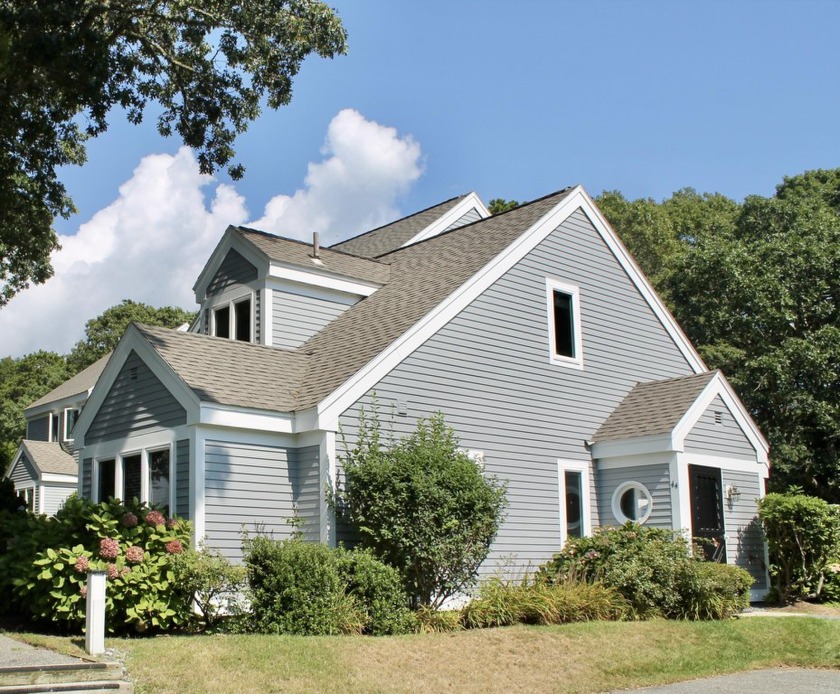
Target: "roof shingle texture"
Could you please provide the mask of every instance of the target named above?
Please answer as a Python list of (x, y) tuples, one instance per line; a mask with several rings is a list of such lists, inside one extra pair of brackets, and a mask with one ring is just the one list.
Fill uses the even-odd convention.
[(29, 409), (77, 395), (85, 394), (95, 385), (106, 365), (111, 354), (110, 352), (45, 395), (28, 405), (26, 409)]
[(201, 401), (282, 412), (295, 410), (296, 390), (305, 372), (306, 355), (295, 351), (240, 342), (193, 333), (187, 333), (163, 328), (134, 324), (141, 334)]
[(638, 383), (611, 414), (594, 435), (592, 442), (625, 440), (631, 438), (661, 434), (670, 434), (717, 372), (713, 371), (658, 381)]
[(41, 473), (71, 475), (78, 475), (78, 466), (73, 456), (64, 451), (59, 443), (30, 440), (24, 440), (21, 445), (27, 457)]
[(390, 274), (388, 265), (369, 258), (358, 257), (346, 251), (321, 247), (319, 253), (320, 262), (316, 262), (312, 255), (313, 251), (312, 245), (299, 241), (280, 237), (242, 227), (236, 227), (237, 232), (272, 260), (305, 267), (318, 272), (349, 277), (378, 284), (387, 282)]
[(451, 209), (466, 196), (462, 195), (443, 202), (414, 214), (342, 242), (332, 245), (332, 249), (368, 258), (375, 258), (397, 250)]

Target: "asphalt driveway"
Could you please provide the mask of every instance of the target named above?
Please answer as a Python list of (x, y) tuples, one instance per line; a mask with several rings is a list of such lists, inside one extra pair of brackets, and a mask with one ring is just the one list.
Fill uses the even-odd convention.
[(774, 669), (761, 670), (676, 683), (669, 685), (633, 690), (645, 694), (812, 694), (840, 694), (840, 670), (778, 668)]

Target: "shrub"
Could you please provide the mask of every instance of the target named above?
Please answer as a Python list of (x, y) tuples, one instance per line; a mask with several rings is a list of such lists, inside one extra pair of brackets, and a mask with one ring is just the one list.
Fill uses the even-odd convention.
[(109, 632), (161, 630), (185, 624), (191, 617), (190, 601), (174, 580), (167, 543), (189, 544), (190, 525), (173, 518), (169, 528), (164, 524), (143, 524), (129, 529), (121, 521), (127, 513), (144, 517), (160, 513), (145, 504), (133, 503), (126, 505), (114, 500), (97, 504), (85, 499), (69, 499), (55, 517), (31, 524), (32, 536), (20, 542), (27, 547), (16, 559), (13, 596), (19, 608), (37, 622), (50, 623), (74, 631), (84, 625), (87, 569), (107, 571), (106, 606), (106, 622)]
[(625, 616), (627, 609), (626, 602), (618, 592), (601, 584), (576, 581), (549, 583), (542, 579), (532, 580), (526, 578), (519, 582), (512, 582), (494, 578), (483, 584), (478, 595), (463, 608), (461, 616), (463, 624), (469, 628), (508, 626), (517, 623), (546, 625), (597, 620), (619, 620)]
[(202, 546), (199, 550), (190, 550), (174, 553), (172, 560), (172, 566), (176, 582), (184, 593), (191, 597), (192, 601), (199, 611), (203, 628), (213, 628), (219, 625), (220, 620), (226, 616), (235, 616), (241, 614), (240, 595), (244, 587), (246, 571), (245, 567), (234, 565), (217, 551)]
[(398, 570), (413, 606), (424, 604), (438, 607), (449, 597), (474, 582), (480, 564), (486, 557), (497, 532), (505, 502), (505, 487), (495, 478), (486, 478), (477, 464), (463, 451), (459, 450), (457, 439), (439, 412), (428, 421), (419, 420), (415, 432), (386, 448), (382, 444), (377, 415), (369, 418), (362, 414), (356, 448), (345, 452), (344, 463), (346, 486), (337, 498), (339, 508), (358, 534), (362, 546), (370, 549), (381, 559)]
[(808, 595), (819, 598), (822, 592), (828, 568), (840, 553), (840, 511), (823, 500), (798, 493), (772, 493), (759, 500), (759, 516), (769, 548), (772, 591), (780, 603), (787, 603)]
[(703, 561), (691, 561), (680, 577), (678, 588), (683, 600), (676, 611), (667, 616), (697, 620), (718, 620), (730, 618), (749, 606), (749, 590), (754, 580), (746, 570), (736, 566)]
[(443, 610), (427, 605), (420, 605), (414, 613), (413, 613), (416, 625), (416, 630), (423, 634), (442, 633), (447, 633), (459, 631), (463, 628), (461, 621), (461, 613), (457, 610)]

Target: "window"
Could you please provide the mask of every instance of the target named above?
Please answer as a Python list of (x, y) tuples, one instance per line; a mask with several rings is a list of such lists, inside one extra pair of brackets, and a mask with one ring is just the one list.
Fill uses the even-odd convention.
[(97, 489), (98, 493), (97, 498), (98, 501), (105, 501), (116, 496), (115, 473), (116, 461), (112, 459), (98, 461), (98, 482)]
[(72, 408), (66, 408), (64, 411), (64, 422), (63, 441), (67, 441), (72, 440), (72, 432), (79, 415), (80, 411)]
[(135, 498), (142, 500), (142, 461), (141, 454), (134, 454), (122, 457), (123, 487), (123, 491), (122, 500), (129, 501)]
[(30, 487), (19, 490), (18, 497), (21, 505), (31, 512), (35, 512), (35, 499), (34, 488)]
[(631, 481), (620, 484), (612, 496), (612, 510), (615, 517), (621, 524), (631, 521), (642, 524), (648, 520), (653, 509), (653, 501), (650, 493), (646, 486), (638, 482)]
[(170, 453), (168, 449), (149, 452), (149, 503), (162, 508), (165, 515), (169, 515), (170, 491)]
[(560, 534), (561, 546), (570, 538), (580, 537), (590, 534), (591, 530), (589, 516), (589, 467), (588, 463), (582, 461), (560, 460), (558, 464)]
[(129, 503), (133, 498), (156, 506), (168, 515), (173, 504), (172, 495), (174, 491), (171, 448), (168, 446), (163, 448), (149, 449), (122, 454), (114, 458), (97, 459), (95, 470), (96, 499), (102, 502), (113, 496)]
[(251, 295), (244, 298), (220, 305), (213, 309), (212, 315), (213, 317), (212, 334), (218, 337), (252, 343), (254, 334), (253, 325), (252, 307), (253, 303)]
[(49, 442), (59, 442), (60, 419), (60, 415), (51, 412), (50, 417), (50, 433)]
[(582, 343), (580, 325), (579, 291), (577, 287), (547, 278), (546, 285), (548, 316), (549, 347), (551, 362), (582, 368)]

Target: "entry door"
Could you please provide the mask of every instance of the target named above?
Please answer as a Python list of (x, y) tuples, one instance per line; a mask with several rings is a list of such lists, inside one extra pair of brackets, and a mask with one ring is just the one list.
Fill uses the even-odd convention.
[(725, 563), (726, 559), (726, 546), (725, 548), (721, 471), (717, 468), (689, 465), (692, 525), (692, 536), (700, 541), (707, 560)]

